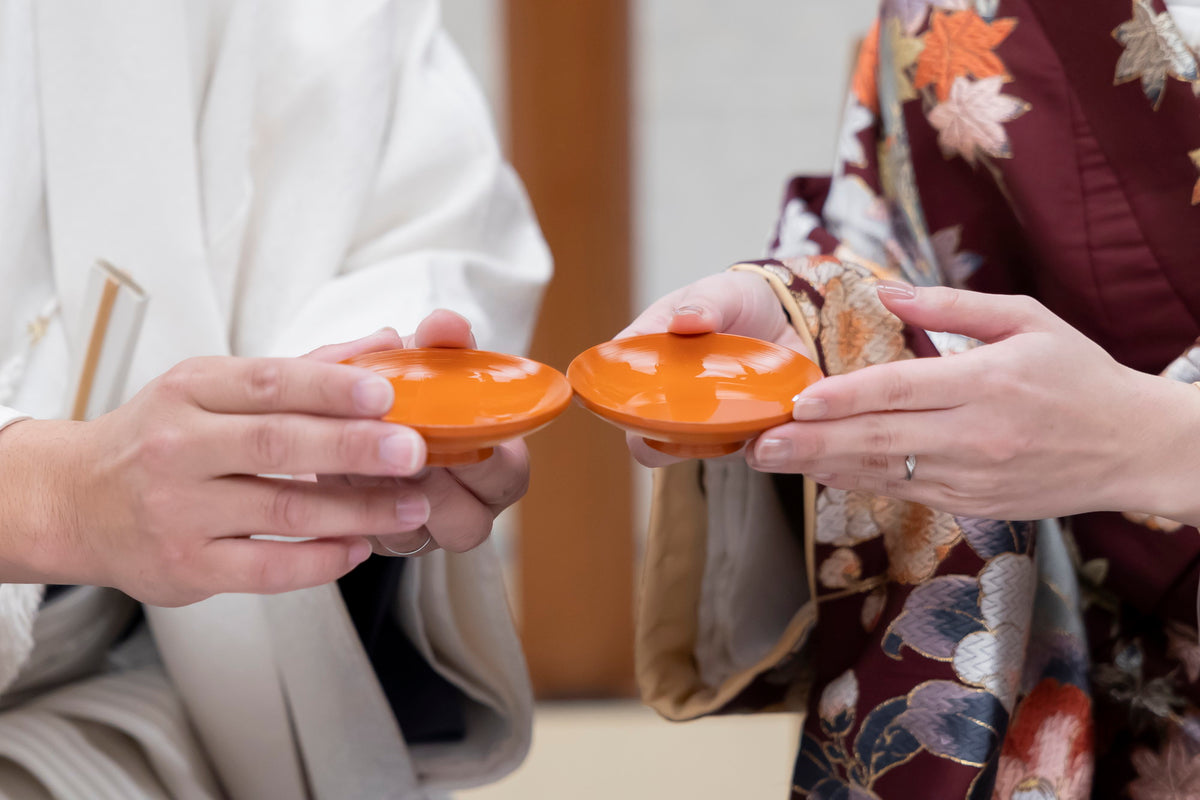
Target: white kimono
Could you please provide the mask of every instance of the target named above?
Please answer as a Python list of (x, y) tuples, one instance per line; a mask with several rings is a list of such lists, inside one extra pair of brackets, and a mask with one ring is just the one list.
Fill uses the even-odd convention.
[[(0, 0), (0, 428), (23, 417), (62, 417), (86, 332), (82, 314), (84, 278), (99, 257), (116, 264), (145, 288), (150, 301), (123, 396), (185, 358), (199, 354), (289, 355), (391, 326), (405, 333), (435, 307), (451, 308), (471, 319), (480, 347), (508, 351), (525, 349), (549, 266), (548, 253), (517, 179), (500, 156), (482, 98), (441, 30), (435, 0)], [(166, 672), (159, 667), (108, 675), (27, 701), (0, 715), (0, 795), (75, 798), (187, 797), (284, 798), (423, 797), (426, 790), (492, 781), (521, 762), (529, 741), (529, 689), (494, 555), (486, 546), (460, 557), (438, 552), (410, 563), (395, 611), (414, 645), (468, 700), (468, 738), (462, 744), (406, 748), (337, 593), (332, 586), (270, 598), (229, 594), (183, 609), (146, 609)], [(0, 588), (0, 689), (18, 683), (33, 646), (41, 587), (3, 584)]]

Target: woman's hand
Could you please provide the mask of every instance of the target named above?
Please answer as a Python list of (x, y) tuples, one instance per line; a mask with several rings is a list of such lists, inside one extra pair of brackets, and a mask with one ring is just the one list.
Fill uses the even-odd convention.
[[(376, 474), (321, 475), (319, 481), (323, 484), (387, 490), (403, 494), (412, 493), (425, 499), (425, 516), (419, 528), (371, 536), (375, 552), (381, 555), (395, 555), (417, 551), (422, 555), (440, 547), (455, 552), (462, 552), (480, 545), (490, 534), (496, 516), (523, 496), (529, 484), (529, 459), (523, 441), (515, 440), (497, 446), (490, 458), (478, 464), (447, 468), (427, 468), (408, 476), (383, 476)], [(449, 311), (439, 310), (423, 321), (414, 334), (403, 341), (404, 347), (475, 347), (475, 342), (467, 320)], [(337, 358), (347, 357), (337, 352)]]
[[(652, 304), (615, 338), (619, 339), (637, 335), (668, 332), (684, 334), (719, 332), (756, 338), (782, 345), (809, 356), (807, 349), (790, 324), (774, 292), (762, 277), (746, 272), (725, 272), (707, 277), (663, 297)], [(648, 447), (639, 435), (629, 434), (627, 440), (630, 451), (639, 462), (648, 467), (664, 466), (680, 460)]]
[[(766, 472), (804, 472), (825, 485), (909, 499), (956, 514), (1003, 519), (1031, 519), (1098, 510), (1144, 511), (1184, 521), (1195, 512), (1195, 480), (1200, 471), (1193, 431), (1200, 431), (1200, 398), (1195, 387), (1134, 371), (1115, 362), (1105, 351), (1032, 299), (881, 282), (878, 296), (897, 317), (921, 329), (963, 333), (985, 343), (965, 354), (876, 365), (818, 382), (799, 396), (793, 422), (766, 432), (746, 451), (750, 465)], [(905, 480), (909, 455), (917, 460), (910, 480)], [(1181, 431), (1190, 444), (1182, 448)]]

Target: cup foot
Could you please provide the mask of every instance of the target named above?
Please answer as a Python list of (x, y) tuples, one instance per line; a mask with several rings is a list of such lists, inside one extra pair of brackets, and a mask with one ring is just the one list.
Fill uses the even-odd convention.
[(426, 462), (427, 466), (442, 467), (463, 466), (482, 462), (491, 456), (494, 448), (489, 447), (483, 449), (453, 452), (428, 452)]
[(713, 458), (727, 455), (737, 452), (742, 446), (743, 442), (699, 444), (668, 442), (647, 438), (643, 438), (644, 442), (653, 449), (675, 457), (687, 459), (696, 459)]

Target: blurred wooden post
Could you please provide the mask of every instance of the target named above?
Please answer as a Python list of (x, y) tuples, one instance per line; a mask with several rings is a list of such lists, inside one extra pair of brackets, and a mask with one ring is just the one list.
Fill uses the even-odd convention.
[[(627, 0), (506, 0), (509, 117), (512, 158), (526, 185), (555, 259), (556, 273), (545, 302), (532, 349), (532, 356), (563, 370), (575, 355), (617, 333), (630, 317), (629, 24)], [(548, 430), (532, 437), (533, 484), (521, 507), (519, 554), (519, 598), (523, 637), (535, 689), (541, 697), (613, 696), (632, 693), (632, 611), (634, 556), (631, 510), (631, 468), (621, 433), (574, 407)]]

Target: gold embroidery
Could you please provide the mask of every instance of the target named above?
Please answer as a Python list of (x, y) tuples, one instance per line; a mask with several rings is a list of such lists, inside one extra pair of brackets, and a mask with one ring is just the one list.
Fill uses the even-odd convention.
[(1132, 6), (1132, 18), (1113, 30), (1112, 35), (1125, 49), (1118, 61), (1114, 78), (1114, 86), (1140, 79), (1143, 92), (1157, 110), (1161, 104), (1168, 76), (1189, 83), (1199, 78), (1196, 60), (1187, 47), (1167, 11), (1157, 15), (1152, 6), (1144, 0), (1134, 0)]
[[(1194, 186), (1191, 202), (1193, 206), (1200, 204), (1200, 178)], [(1200, 148), (1189, 152), (1189, 156), (1200, 173)]]

